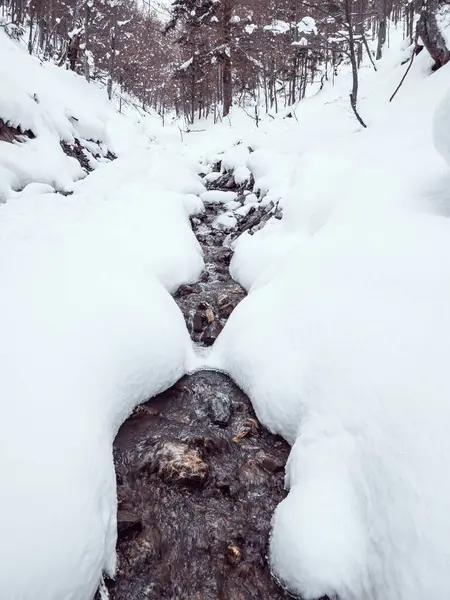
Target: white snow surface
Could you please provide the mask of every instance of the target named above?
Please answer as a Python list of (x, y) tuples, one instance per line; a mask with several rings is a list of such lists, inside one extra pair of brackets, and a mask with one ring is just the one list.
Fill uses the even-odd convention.
[[(249, 168), (265, 201), (279, 199), (285, 215), (252, 236), (245, 232), (235, 244), (231, 273), (250, 292), (233, 313), (209, 356), (208, 366), (228, 372), (252, 400), (259, 418), (269, 429), (283, 436), (293, 445), (285, 476), (289, 494), (275, 512), (269, 556), (274, 573), (291, 591), (307, 599), (336, 596), (344, 600), (420, 600), (448, 598), (450, 542), (450, 474), (447, 465), (450, 443), (447, 427), (450, 417), (450, 387), (447, 361), (450, 351), (450, 266), (445, 258), (450, 252), (449, 170), (440, 154), (450, 162), (450, 97), (447, 93), (449, 66), (431, 75), (432, 62), (425, 52), (419, 56), (393, 103), (388, 101), (406, 69), (400, 64), (405, 54), (391, 35), (392, 51), (380, 62), (378, 74), (367, 68), (361, 72), (360, 111), (370, 127), (362, 131), (348, 109), (349, 78), (341, 75), (335, 88), (329, 87), (296, 106), (296, 119), (263, 120), (258, 130), (242, 127), (243, 117), (231, 116), (240, 126), (240, 145), (256, 150), (240, 166)], [(237, 141), (224, 130), (223, 135), (230, 145)], [(216, 131), (209, 150), (212, 156), (218, 136)]]
[(211, 226), (215, 229), (222, 230), (227, 230), (232, 229), (236, 226), (237, 222), (237, 218), (231, 213), (223, 213), (216, 218)]
[[(91, 600), (103, 572), (115, 569), (116, 503), (111, 444), (118, 427), (137, 404), (169, 386), (188, 370), (199, 365), (226, 371), (249, 395), (263, 424), (293, 445), (285, 476), (289, 494), (275, 511), (269, 556), (274, 574), (292, 591), (309, 600), (325, 595), (350, 600), (448, 600), (450, 543), (449, 398), (448, 358), (450, 351), (450, 219), (450, 96), (447, 92), (449, 65), (431, 75), (432, 60), (422, 51), (392, 104), (388, 100), (406, 69), (400, 64), (408, 52), (392, 30), (391, 48), (374, 73), (370, 65), (361, 70), (359, 109), (369, 126), (363, 131), (348, 107), (349, 75), (344, 75), (295, 107), (295, 118), (261, 117), (259, 126), (236, 108), (226, 122), (180, 138), (176, 127), (163, 130), (156, 120), (116, 114), (102, 91), (69, 73), (35, 61), (0, 33), (0, 56), (5, 51), (17, 69), (0, 67), (14, 93), (1, 95), (0, 117), (34, 131), (36, 139), (17, 146), (0, 142), (0, 194), (7, 203), (0, 208), (0, 407), (1, 411), (0, 466), (3, 482), (0, 498), (0, 598), (11, 600)], [(256, 183), (246, 202), (281, 203), (283, 220), (273, 219), (254, 235), (245, 233), (235, 242), (231, 273), (250, 293), (235, 310), (209, 356), (195, 356), (182, 316), (170, 295), (180, 284), (196, 281), (203, 266), (201, 250), (189, 226), (188, 216), (201, 213), (208, 202), (231, 206), (235, 192), (206, 191), (199, 174), (218, 160), (238, 178), (251, 172)], [(78, 138), (115, 149), (120, 158), (85, 177), (76, 163), (59, 152), (59, 140)], [(57, 195), (54, 190), (73, 190), (72, 196)], [(237, 218), (224, 212), (221, 222)]]
[[(0, 77), (9, 76), (0, 101), (0, 118), (34, 131), (36, 139), (17, 145), (0, 141), (0, 190), (6, 203), (0, 206), (0, 467), (2, 478), (0, 497), (0, 598), (11, 600), (92, 600), (104, 570), (113, 576), (116, 562), (116, 496), (112, 443), (118, 428), (136, 405), (169, 387), (186, 372), (192, 361), (192, 344), (181, 313), (170, 294), (181, 284), (196, 281), (203, 267), (202, 251), (190, 227), (188, 216), (204, 210), (198, 195), (205, 189), (198, 174), (202, 167), (194, 160), (170, 149), (172, 136), (168, 131), (163, 147), (151, 142), (148, 132), (136, 121), (116, 114), (104, 91), (63, 70), (37, 62), (0, 32)], [(77, 162), (60, 152), (59, 139), (72, 139), (76, 134), (85, 139), (103, 139), (121, 155), (116, 161), (101, 165), (83, 180)], [(74, 191), (68, 197), (54, 192), (62, 187)], [(39, 104), (28, 96), (36, 91)]]
[(222, 203), (227, 204), (234, 201), (237, 197), (236, 192), (231, 191), (212, 190), (206, 191), (201, 194), (201, 198), (204, 203), (218, 204)]

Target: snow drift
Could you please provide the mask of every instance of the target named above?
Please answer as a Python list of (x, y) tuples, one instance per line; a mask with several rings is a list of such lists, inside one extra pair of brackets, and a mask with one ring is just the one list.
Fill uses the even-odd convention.
[[(94, 597), (103, 572), (115, 573), (116, 499), (112, 444), (117, 430), (136, 405), (169, 387), (186, 372), (193, 349), (182, 315), (169, 293), (181, 284), (196, 281), (203, 266), (202, 252), (191, 230), (188, 217), (204, 208), (197, 195), (205, 190), (197, 173), (200, 165), (181, 154), (156, 147), (138, 126), (117, 115), (102, 91), (73, 74), (39, 62), (29, 56), (0, 32), (0, 77), (5, 84), (0, 101), (0, 117), (12, 125), (31, 130), (36, 137), (18, 145), (0, 141), (0, 194), (7, 202), (0, 206), (0, 466), (3, 481), (0, 496), (0, 598), (11, 600), (87, 600)], [(59, 140), (70, 142), (76, 138), (101, 142), (124, 153), (114, 163), (102, 164), (86, 179), (77, 161), (63, 154)], [(69, 196), (55, 193), (55, 188), (73, 191)]]
[[(269, 554), (274, 573), (291, 591), (307, 599), (329, 596), (350, 600), (445, 600), (449, 590), (448, 559), (450, 552), (450, 477), (447, 466), (450, 443), (446, 425), (450, 418), (448, 363), (450, 352), (450, 271), (446, 258), (450, 251), (450, 222), (442, 214), (448, 214), (448, 170), (432, 145), (433, 114), (447, 86), (448, 67), (430, 76), (431, 59), (421, 54), (392, 105), (387, 101), (405, 69), (399, 66), (403, 53), (393, 52), (381, 63), (378, 75), (363, 71), (361, 111), (369, 122), (368, 131), (361, 131), (349, 115), (346, 80), (298, 106), (296, 123), (268, 124), (263, 131), (245, 133), (244, 143), (257, 149), (245, 162), (254, 174), (256, 192), (282, 201), (284, 218), (252, 236), (245, 234), (236, 242), (231, 272), (251, 293), (235, 310), (213, 349), (209, 365), (227, 371), (250, 396), (260, 419), (269, 429), (284, 436), (293, 446), (285, 477), (290, 493), (275, 513)], [(448, 99), (436, 114), (434, 129), (436, 142), (444, 157), (450, 156)], [(296, 157), (286, 156), (295, 147)]]

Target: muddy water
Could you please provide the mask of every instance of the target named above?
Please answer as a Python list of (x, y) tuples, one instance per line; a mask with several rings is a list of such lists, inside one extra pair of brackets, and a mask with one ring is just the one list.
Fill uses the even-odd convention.
[[(114, 448), (118, 490), (119, 570), (115, 582), (107, 582), (111, 600), (275, 600), (288, 598), (271, 577), (266, 558), (271, 518), (275, 507), (285, 496), (283, 481), (289, 447), (284, 441), (264, 430), (256, 418), (248, 398), (225, 374), (204, 371), (185, 377), (172, 388), (137, 409), (118, 432)], [(234, 308), (246, 294), (230, 277), (228, 270), (231, 253), (223, 244), (229, 232), (218, 231), (211, 227), (215, 218), (224, 208), (211, 204), (200, 218), (193, 218), (193, 227), (204, 250), (206, 268), (201, 280), (194, 285), (181, 287), (176, 297), (194, 341), (207, 347), (213, 343)], [(254, 212), (240, 221), (234, 233), (265, 218), (267, 210)]]

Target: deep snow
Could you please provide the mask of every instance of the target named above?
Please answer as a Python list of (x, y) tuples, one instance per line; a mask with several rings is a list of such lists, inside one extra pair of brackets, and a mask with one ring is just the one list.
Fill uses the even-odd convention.
[[(192, 345), (181, 313), (170, 295), (180, 284), (196, 281), (203, 267), (202, 254), (187, 217), (203, 209), (197, 194), (204, 191), (196, 161), (152, 143), (147, 134), (152, 125), (118, 116), (102, 91), (64, 70), (39, 63), (0, 33), (1, 77), (7, 72), (9, 84), (0, 104), (0, 117), (24, 129), (31, 128), (37, 138), (16, 145), (0, 141), (0, 190), (6, 203), (0, 206), (0, 466), (2, 481), (0, 497), (0, 598), (11, 600), (87, 600), (94, 597), (103, 571), (114, 574), (117, 511), (112, 446), (116, 431), (137, 404), (166, 389), (185, 373), (191, 361)], [(62, 154), (59, 139), (73, 140), (75, 136), (102, 142), (121, 156), (114, 162), (98, 166), (87, 178), (76, 161)], [(55, 188), (74, 192), (68, 196), (55, 193)], [(39, 104), (29, 97), (37, 92)], [(170, 145), (170, 131), (164, 140)]]
[(342, 75), (335, 88), (328, 88), (298, 106), (295, 120), (267, 124), (242, 136), (243, 145), (256, 149), (242, 164), (255, 174), (255, 191), (282, 204), (285, 217), (252, 236), (245, 234), (236, 242), (231, 273), (251, 293), (236, 309), (216, 343), (208, 364), (226, 371), (248, 393), (262, 422), (293, 444), (285, 481), (291, 492), (275, 513), (269, 556), (274, 573), (292, 591), (310, 600), (325, 595), (351, 600), (419, 600), (448, 598), (448, 557), (450, 553), (450, 477), (446, 462), (450, 447), (447, 425), (450, 417), (448, 366), (450, 351), (450, 270), (446, 258), (450, 251), (448, 169), (432, 143), (449, 160), (449, 99), (436, 108), (447, 91), (449, 66), (431, 76), (431, 62), (426, 53), (420, 55), (393, 103), (387, 102), (406, 68), (399, 65), (407, 52), (394, 48), (374, 75), (368, 68), (362, 72), (360, 109), (370, 126), (363, 132), (352, 117), (347, 104), (349, 79)]
[[(156, 120), (118, 117), (98, 89), (56, 68), (41, 65), (0, 34), (0, 54), (4, 48), (18, 64), (9, 87), (17, 104), (2, 100), (0, 116), (36, 132), (36, 139), (15, 147), (0, 141), (0, 194), (9, 202), (0, 208), (0, 404), (2, 415), (0, 466), (3, 479), (0, 520), (0, 596), (13, 600), (85, 600), (94, 594), (103, 570), (114, 571), (116, 502), (111, 443), (117, 429), (136, 404), (166, 388), (189, 369), (201, 365), (225, 370), (249, 394), (262, 423), (294, 445), (285, 477), (291, 492), (275, 513), (269, 557), (275, 574), (294, 592), (308, 598), (339, 594), (343, 600), (443, 600), (448, 597), (450, 541), (450, 477), (446, 463), (450, 448), (446, 425), (450, 416), (447, 358), (450, 350), (449, 188), (449, 156), (450, 96), (446, 96), (449, 66), (431, 75), (431, 60), (422, 51), (393, 103), (388, 101), (404, 72), (408, 51), (391, 31), (392, 48), (375, 74), (369, 64), (361, 73), (360, 111), (370, 127), (362, 131), (348, 107), (348, 74), (296, 107), (295, 118), (262, 119), (259, 126), (237, 109), (228, 121), (180, 140), (176, 128), (162, 131)], [(210, 356), (195, 357), (180, 313), (169, 294), (180, 284), (197, 279), (204, 263), (187, 217), (203, 209), (202, 201), (225, 204), (220, 226), (234, 224), (234, 192), (205, 192), (198, 160), (234, 171), (236, 182), (256, 179), (247, 204), (280, 202), (284, 216), (253, 235), (243, 234), (235, 244), (231, 273), (250, 292), (231, 317)], [(88, 177), (60, 152), (59, 140), (76, 136), (105, 144), (121, 155), (114, 163), (102, 164)], [(68, 197), (53, 193), (53, 189), (75, 192)], [(39, 87), (39, 105), (30, 98)], [(13, 77), (23, 68), (27, 78)]]

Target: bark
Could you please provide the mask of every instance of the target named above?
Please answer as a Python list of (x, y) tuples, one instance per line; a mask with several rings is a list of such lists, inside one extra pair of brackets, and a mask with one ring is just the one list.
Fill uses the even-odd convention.
[(377, 10), (379, 23), (378, 36), (377, 50), (376, 55), (376, 61), (382, 58), (383, 47), (386, 42), (387, 30), (387, 0), (377, 0), (376, 8)]
[(84, 66), (84, 74), (87, 81), (89, 82), (90, 80), (89, 48), (90, 38), (90, 8), (88, 3), (86, 3), (85, 10), (85, 24), (84, 28), (85, 32), (85, 43)]
[(80, 38), (78, 34), (76, 34), (71, 37), (69, 44), (68, 51), (67, 57), (68, 56), (70, 70), (75, 71), (77, 66), (79, 49), (80, 43)]
[(450, 60), (450, 51), (440, 30), (437, 19), (439, 13), (442, 8), (447, 7), (450, 9), (450, 3), (446, 0), (425, 0), (417, 26), (417, 31), (424, 45), (435, 62), (433, 70), (437, 70), (444, 65)]
[(232, 6), (232, 0), (225, 0), (223, 7), (223, 18), (224, 42), (223, 75), (223, 116), (225, 117), (229, 114), (232, 104), (233, 89), (232, 82), (232, 71), (231, 48), (231, 43), (232, 39), (231, 30)]
[(352, 90), (350, 94), (350, 101), (351, 107), (359, 123), (365, 128), (367, 127), (360, 115), (357, 109), (357, 101), (359, 84), (357, 62), (355, 50), (355, 44), (352, 20), (352, 0), (345, 0), (345, 16), (349, 39), (349, 57), (351, 62), (352, 72), (352, 79), (353, 81)]
[(109, 73), (107, 85), (107, 91), (109, 100), (113, 99), (112, 98), (112, 88), (114, 75), (115, 71), (116, 53), (116, 47), (117, 25), (117, 6), (115, 3), (113, 10), (113, 24), (111, 28), (110, 39), (110, 46), (109, 69)]

